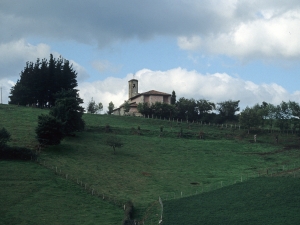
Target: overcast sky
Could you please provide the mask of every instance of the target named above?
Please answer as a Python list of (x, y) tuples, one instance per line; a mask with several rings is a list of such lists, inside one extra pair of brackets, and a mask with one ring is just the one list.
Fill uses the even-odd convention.
[(299, 76), (300, 68), (300, 0), (294, 0), (163, 0), (129, 0), (125, 1), (99, 0), (74, 1), (68, 0), (36, 1), (32, 0), (0, 0), (0, 86), (2, 86), (2, 102), (7, 104), (10, 89), (17, 80), (27, 61), (35, 62), (37, 58), (49, 58), (50, 52), (56, 57), (61, 56), (71, 61), (78, 74), (80, 95), (86, 103), (93, 97), (96, 102), (103, 102), (105, 112), (109, 102), (113, 101), (116, 107), (128, 99), (128, 81), (134, 77), (139, 80), (139, 92), (154, 90), (170, 93), (175, 89), (178, 98), (182, 97), (198, 99), (205, 99), (215, 102), (227, 100), (240, 100), (242, 108), (264, 101), (275, 104), (290, 100), (299, 102), (300, 96)]

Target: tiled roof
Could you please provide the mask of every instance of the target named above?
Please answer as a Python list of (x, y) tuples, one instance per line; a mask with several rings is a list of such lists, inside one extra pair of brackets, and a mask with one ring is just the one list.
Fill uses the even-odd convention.
[(132, 99), (133, 99), (139, 96), (144, 95), (158, 95), (167, 96), (171, 96), (171, 94), (166, 93), (157, 91), (155, 90), (149, 90), (151, 91), (140, 93), (139, 93), (131, 98)]

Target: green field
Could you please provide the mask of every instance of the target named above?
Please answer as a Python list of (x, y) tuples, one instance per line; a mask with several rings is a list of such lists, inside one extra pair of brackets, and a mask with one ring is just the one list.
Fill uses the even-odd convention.
[(0, 161), (0, 186), (1, 190), (0, 195), (1, 204), (0, 211), (0, 224), (6, 225), (13, 224), (94, 224), (116, 224), (116, 221), (121, 221), (120, 217), (123, 213), (121, 209), (86, 193), (83, 189), (79, 188), (73, 183), (69, 182), (37, 164), (31, 162), (9, 161)]
[(163, 218), (164, 224), (170, 225), (193, 224), (209, 225), (214, 224), (227, 225), (250, 224), (261, 225), (270, 224), (275, 225), (290, 224), (299, 224), (300, 220), (299, 210), (300, 206), (300, 191), (299, 187), (300, 183), (300, 178), (285, 177), (269, 178), (264, 177), (252, 179), (246, 182), (240, 183), (220, 189), (202, 194), (175, 200), (164, 201), (164, 214)]
[[(195, 199), (195, 193), (207, 192), (196, 196), (200, 198), (210, 194), (214, 195), (221, 191), (231, 190), (233, 194), (240, 185), (232, 185), (237, 182), (243, 181), (242, 185), (251, 186), (257, 176), (272, 176), (273, 181), (281, 178), (273, 178), (280, 173), (288, 174), (293, 171), (290, 176), (300, 177), (297, 171), (300, 165), (299, 158), (299, 138), (295, 135), (278, 133), (280, 144), (275, 144), (274, 134), (262, 131), (257, 131), (257, 143), (252, 143), (253, 134), (247, 135), (247, 132), (231, 124), (221, 126), (192, 123), (178, 123), (174, 121), (133, 117), (123, 117), (85, 114), (86, 130), (79, 133), (74, 137), (68, 137), (59, 145), (43, 149), (39, 157), (40, 163), (48, 169), (49, 173), (57, 179), (62, 179), (68, 173), (68, 181), (62, 180), (68, 185), (74, 184), (81, 192), (86, 183), (88, 189), (83, 191), (88, 198), (101, 199), (97, 196), (105, 196), (106, 201), (100, 201), (112, 206), (107, 208), (110, 212), (107, 220), (115, 218), (116, 212), (119, 216), (114, 224), (120, 224), (123, 217), (120, 205), (131, 199), (136, 207), (135, 216), (138, 220), (146, 219), (145, 224), (158, 220), (160, 208), (157, 202), (159, 196), (170, 206), (166, 212), (166, 218), (172, 218), (172, 202), (183, 200), (188, 196)], [(37, 117), (42, 113), (49, 113), (45, 110), (4, 105), (0, 105), (0, 127), (4, 126), (12, 135), (11, 145), (25, 146), (34, 149), (37, 145), (34, 130), (37, 125)], [(106, 137), (116, 135), (124, 141), (124, 147), (115, 149), (117, 154), (113, 154), (112, 148), (106, 145)], [(105, 125), (111, 126), (112, 133), (105, 132)], [(206, 133), (201, 141), (198, 136), (200, 131)], [(182, 127), (183, 137), (178, 139), (178, 133)], [(245, 214), (245, 220), (250, 220), (251, 213)], [(137, 135), (137, 126), (141, 127), (141, 135)], [(163, 125), (163, 132), (160, 138), (160, 129)], [(71, 210), (64, 213), (67, 218)], [(90, 196), (91, 191), (95, 192), (95, 196)], [(173, 206), (178, 216), (182, 211), (177, 211)], [(5, 176), (2, 181), (5, 187)], [(174, 224), (167, 221), (163, 224)], [(191, 220), (189, 224), (197, 224)], [(56, 171), (60, 176), (54, 175)], [(169, 202), (172, 197), (176, 199)], [(294, 194), (299, 197), (299, 192)], [(42, 165), (38, 167), (44, 169)], [(216, 206), (211, 205), (212, 209)]]

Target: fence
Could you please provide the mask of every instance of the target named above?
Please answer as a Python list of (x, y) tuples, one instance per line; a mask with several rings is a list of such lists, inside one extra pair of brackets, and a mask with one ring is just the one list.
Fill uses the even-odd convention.
[(220, 181), (218, 182), (205, 185), (201, 185), (197, 183), (195, 183), (195, 187), (193, 188), (200, 187), (195, 191), (196, 190), (190, 191), (175, 191), (161, 194), (160, 197), (163, 200), (167, 200), (176, 199), (184, 197), (188, 197), (206, 192), (208, 192), (219, 189), (220, 188), (238, 183), (240, 183), (248, 180), (251, 179), (263, 176), (265, 177), (288, 176), (290, 176), (296, 178), (300, 178), (300, 163), (294, 163), (292, 164), (287, 165), (283, 165), (276, 167), (268, 168), (263, 171), (260, 171), (253, 173), (242, 174), (241, 176), (234, 180), (230, 181)]
[(41, 161), (38, 157), (35, 161), (39, 164), (45, 167), (46, 168), (51, 169), (55, 174), (64, 178), (65, 179), (77, 184), (87, 192), (92, 195), (110, 203), (118, 207), (123, 208), (125, 204), (126, 200), (121, 200), (116, 198), (115, 196), (104, 193), (100, 191), (91, 185), (87, 183), (82, 181), (79, 177), (66, 173), (60, 168), (58, 168), (57, 166), (47, 165), (45, 161)]

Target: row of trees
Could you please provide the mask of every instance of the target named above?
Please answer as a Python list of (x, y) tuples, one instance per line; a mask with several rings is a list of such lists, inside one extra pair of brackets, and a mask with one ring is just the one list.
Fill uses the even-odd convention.
[(228, 101), (220, 102), (216, 104), (208, 100), (202, 99), (198, 100), (192, 99), (194, 98), (188, 99), (183, 97), (174, 103), (174, 99), (171, 105), (165, 103), (157, 102), (154, 104), (150, 105), (147, 103), (138, 103), (138, 110), (142, 115), (166, 118), (173, 118), (185, 120), (194, 121), (200, 120), (206, 122), (214, 122), (233, 121), (237, 121), (238, 117), (235, 113), (239, 111), (239, 101), (234, 101), (230, 100)]
[(20, 78), (16, 83), (11, 89), (9, 99), (10, 97), (10, 104), (29, 105), (36, 105), (39, 107), (51, 107), (55, 105), (56, 97), (56, 93), (62, 90), (71, 90), (77, 87), (77, 74), (70, 64), (68, 60), (66, 60), (61, 57), (57, 59), (53, 58), (51, 53), (49, 61), (46, 59), (37, 59), (36, 63), (31, 62), (27, 62), (25, 67), (23, 71), (21, 71)]
[(272, 130), (274, 127), (278, 127), (281, 131), (289, 129), (296, 130), (300, 130), (300, 105), (293, 101), (286, 102), (282, 101), (279, 105), (272, 105), (274, 104), (264, 102), (260, 105), (256, 104), (252, 107), (246, 107), (240, 114), (240, 121), (241, 125), (248, 128), (248, 133), (251, 128), (263, 127), (267, 127)]

